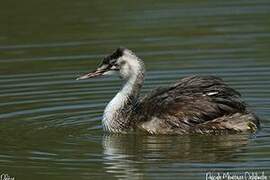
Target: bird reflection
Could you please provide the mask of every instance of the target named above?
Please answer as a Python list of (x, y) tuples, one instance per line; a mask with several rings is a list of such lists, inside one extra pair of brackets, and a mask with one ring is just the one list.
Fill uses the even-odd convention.
[(177, 162), (182, 163), (192, 162), (201, 163), (210, 163), (225, 162), (238, 161), (235, 157), (236, 154), (241, 152), (248, 143), (250, 135), (245, 134), (225, 135), (210, 135), (206, 136), (202, 135), (186, 136), (155, 136), (127, 134), (126, 135), (114, 134), (105, 134), (103, 137), (104, 161), (106, 172), (113, 174), (116, 177), (122, 179), (141, 179), (144, 175), (148, 167), (152, 168), (161, 163), (165, 163), (168, 164)]

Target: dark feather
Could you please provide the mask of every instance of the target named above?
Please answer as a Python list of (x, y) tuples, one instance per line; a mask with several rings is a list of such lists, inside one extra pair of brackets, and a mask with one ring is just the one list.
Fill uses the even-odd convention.
[[(173, 85), (166, 88), (158, 88), (145, 97), (139, 102), (135, 112), (140, 114), (141, 119), (138, 121), (143, 122), (149, 121), (154, 117), (160, 119), (166, 128), (162, 127), (164, 129), (169, 129), (173, 132), (176, 131), (183, 133), (190, 131), (191, 129), (201, 131), (206, 131), (207, 127), (212, 128), (219, 126), (225, 129), (228, 124), (221, 120), (217, 121), (222, 117), (230, 117), (237, 113), (239, 118), (243, 115), (249, 114), (246, 108), (246, 104), (241, 100), (240, 93), (228, 86), (222, 79), (212, 76), (189, 76), (178, 81)], [(227, 119), (239, 124), (244, 125), (232, 118)], [(254, 116), (253, 121), (256, 121)]]

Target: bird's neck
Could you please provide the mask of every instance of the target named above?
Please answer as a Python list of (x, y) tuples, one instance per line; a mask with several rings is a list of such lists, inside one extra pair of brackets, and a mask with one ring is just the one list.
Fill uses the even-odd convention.
[(106, 107), (104, 113), (102, 123), (103, 121), (103, 127), (106, 131), (118, 133), (116, 132), (122, 132), (132, 128), (133, 125), (131, 117), (133, 108), (136, 103), (137, 103), (139, 97), (141, 86), (142, 88), (144, 77), (144, 70), (142, 66), (137, 72), (125, 81), (124, 85), (120, 91), (117, 94), (109, 103)]

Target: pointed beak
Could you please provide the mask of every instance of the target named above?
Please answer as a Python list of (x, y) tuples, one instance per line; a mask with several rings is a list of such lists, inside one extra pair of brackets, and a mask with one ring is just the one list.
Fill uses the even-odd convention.
[(94, 71), (81, 76), (76, 79), (77, 80), (81, 80), (95, 77), (103, 75), (103, 73), (106, 71), (102, 70), (98, 70), (98, 69)]

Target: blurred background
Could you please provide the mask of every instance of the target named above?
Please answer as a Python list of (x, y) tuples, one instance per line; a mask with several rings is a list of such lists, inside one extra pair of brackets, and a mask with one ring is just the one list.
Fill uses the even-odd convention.
[[(246, 172), (263, 172), (270, 177), (270, 13), (270, 0), (230, 0), (224, 1), (208, 0), (170, 1), (152, 0), (139, 1), (57, 0), (53, 1), (43, 0), (23, 0), (1, 1), (0, 14), (0, 173), (5, 173), (16, 179), (94, 179), (102, 178), (111, 179), (205, 179), (206, 172), (228, 172), (240, 174)], [(185, 76), (196, 74), (207, 74), (220, 76), (230, 85), (239, 91), (250, 106), (262, 120), (262, 129), (255, 135), (210, 136), (172, 136), (121, 135), (114, 136), (103, 133), (101, 126), (102, 112), (107, 103), (120, 88), (121, 84), (117, 77), (110, 77), (85, 81), (74, 81), (79, 75), (95, 68), (102, 58), (120, 46), (131, 49), (144, 60), (147, 70), (146, 81), (142, 91), (142, 95), (159, 86), (165, 86)]]

